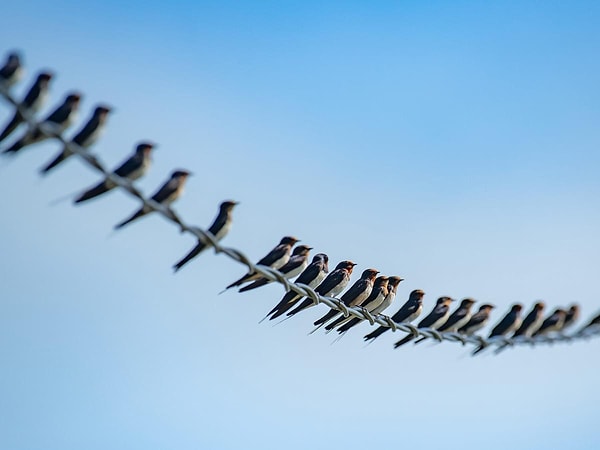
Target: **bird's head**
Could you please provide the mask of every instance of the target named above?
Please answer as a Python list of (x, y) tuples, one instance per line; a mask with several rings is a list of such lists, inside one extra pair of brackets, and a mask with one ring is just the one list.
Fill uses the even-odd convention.
[(398, 276), (391, 276), (390, 278), (389, 276), (389, 281), (388, 283), (390, 288), (396, 288), (404, 279)]
[(379, 272), (375, 269), (370, 268), (363, 271), (361, 278), (365, 279), (374, 280)]
[(229, 212), (229, 211), (233, 210), (234, 207), (240, 203), (232, 200), (225, 200), (227, 201), (223, 201), (220, 205), (220, 210), (223, 211)]
[(285, 236), (287, 237), (283, 237), (280, 242), (279, 245), (288, 245), (292, 246), (296, 244), (298, 242), (300, 242), (300, 240), (294, 237), (290, 236)]
[(136, 153), (138, 154), (142, 154), (146, 156), (149, 156), (152, 150), (156, 147), (156, 143), (146, 142), (140, 142), (136, 147)]
[(475, 300), (471, 298), (466, 298), (462, 300), (460, 304), (460, 307), (466, 308), (470, 308), (475, 302)]
[(52, 73), (44, 71), (39, 73), (36, 80), (38, 84), (44, 87), (48, 85), (49, 81), (52, 79), (53, 75)]
[(81, 100), (81, 94), (77, 92), (73, 92), (69, 94), (68, 94), (65, 101), (66, 104), (75, 106), (79, 104)]
[(178, 179), (183, 181), (187, 179), (188, 177), (192, 175), (192, 173), (186, 170), (182, 169), (178, 169), (173, 172), (171, 176), (172, 179)]
[(313, 248), (306, 245), (300, 245), (295, 247), (293, 251), (293, 255), (300, 256), (307, 256), (309, 253)]

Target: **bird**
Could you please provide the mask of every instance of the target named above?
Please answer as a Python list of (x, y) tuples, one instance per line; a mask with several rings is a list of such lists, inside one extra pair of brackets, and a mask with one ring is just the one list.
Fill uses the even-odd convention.
[(585, 325), (576, 333), (580, 334), (586, 332), (586, 330), (591, 329), (600, 329), (600, 314), (599, 314), (595, 316)]
[[(133, 154), (117, 168), (113, 172), (113, 174), (131, 181), (135, 181), (145, 175), (151, 164), (151, 152), (155, 147), (155, 143), (143, 142), (137, 145)], [(103, 181), (79, 195), (74, 201), (76, 205), (101, 195), (111, 190), (117, 186), (116, 184), (107, 178)]]
[[(266, 256), (259, 260), (256, 264), (269, 267), (273, 269), (278, 269), (285, 265), (290, 258), (291, 249), (299, 240), (294, 237), (287, 236), (282, 238), (278, 245), (269, 252)], [(259, 279), (262, 275), (252, 270), (250, 270), (247, 274), (227, 286), (222, 292), (224, 292), (229, 289)]]
[[(75, 136), (71, 141), (71, 144), (75, 144), (84, 149), (91, 147), (103, 133), (109, 113), (111, 112), (111, 108), (104, 105), (99, 105), (94, 110), (93, 114), (84, 126)], [(41, 169), (41, 174), (46, 174), (55, 167), (72, 155), (73, 153), (66, 145), (62, 150), (54, 159)]]
[[(328, 256), (323, 253), (319, 253), (314, 256), (312, 261), (302, 273), (298, 277), (295, 281), (295, 283), (306, 285), (313, 289), (322, 282), (329, 272), (328, 265)], [(290, 291), (285, 294), (281, 300), (265, 317), (265, 319), (270, 316), (269, 320), (272, 320), (282, 315), (293, 307), (296, 303), (302, 299), (302, 296), (293, 291)]]
[(464, 325), (457, 330), (459, 334), (460, 333), (469, 336), (473, 335), (474, 333), (478, 331), (486, 325), (490, 317), (491, 312), (496, 306), (489, 304), (482, 304), (477, 313), (473, 314), (469, 321)]
[(562, 325), (561, 331), (563, 331), (567, 328), (571, 326), (578, 320), (580, 313), (580, 309), (579, 305), (575, 304), (572, 304), (567, 311), (563, 326)]
[[(523, 306), (519, 303), (512, 305), (510, 310), (492, 330), (487, 338), (493, 338), (495, 337), (504, 336), (513, 332), (520, 327), (522, 322), (520, 317)], [(479, 345), (472, 353), (472, 357), (487, 348), (485, 345)]]
[[(380, 276), (375, 279), (372, 291), (368, 298), (359, 306), (363, 309), (372, 314), (378, 314), (374, 311), (381, 306), (388, 296), (389, 292), (389, 277), (385, 276)], [(353, 327), (359, 324), (362, 320), (357, 317), (349, 318), (344, 318), (339, 324), (331, 324), (326, 327), (326, 330), (331, 330), (337, 326), (338, 327), (337, 331), (341, 334), (346, 332)]]
[(8, 56), (6, 62), (2, 68), (0, 68), (0, 82), (7, 88), (11, 87), (18, 82), (21, 78), (23, 74), (23, 69), (22, 67), (19, 53), (15, 52), (11, 52)]
[[(437, 331), (442, 332), (455, 332), (469, 321), (472, 315), (471, 310), (475, 302), (476, 301), (470, 298), (464, 298), (460, 303), (458, 307), (450, 315), (447, 320), (443, 325), (439, 327)], [(416, 344), (427, 339), (427, 337), (422, 337), (414, 343)]]
[[(446, 296), (439, 297), (434, 308), (426, 317), (421, 320), (417, 326), (419, 328), (429, 328), (436, 330), (447, 321), (448, 317), (449, 317), (450, 305), (454, 300)], [(394, 344), (394, 348), (397, 348), (409, 342), (416, 337), (412, 334), (408, 334), (408, 335)]]
[[(2, 153), (6, 154), (15, 153), (21, 150), (25, 146), (40, 142), (51, 137), (45, 134), (47, 127), (54, 133), (60, 134), (66, 130), (73, 122), (76, 118), (81, 98), (81, 94), (73, 92), (68, 95), (60, 106), (53, 111), (47, 118), (27, 132)], [(40, 124), (44, 129), (43, 131), (40, 127)]]
[[(341, 296), (340, 300), (345, 306), (350, 307), (358, 306), (369, 297), (373, 288), (375, 278), (379, 272), (375, 269), (370, 268), (363, 271), (359, 280), (358, 280)], [(325, 324), (330, 320), (340, 314), (342, 312), (332, 308), (323, 316), (314, 322), (315, 326), (319, 327)]]
[(561, 330), (564, 324), (567, 313), (564, 309), (558, 308), (549, 316), (545, 319), (540, 327), (533, 335), (533, 337), (545, 335), (549, 333)]
[[(230, 200), (220, 203), (219, 211), (217, 216), (208, 230), (215, 238), (218, 241), (222, 240), (228, 233), (232, 223), (232, 212), (235, 206), (240, 203)], [(174, 271), (176, 272), (182, 268), (182, 267), (198, 255), (210, 245), (203, 239), (199, 239), (197, 245), (183, 258), (173, 266)]]
[[(409, 298), (395, 314), (391, 316), (391, 320), (396, 323), (402, 323), (411, 322), (417, 318), (418, 318), (422, 311), (422, 304), (425, 293), (421, 289), (411, 291)], [(364, 341), (372, 341), (391, 328), (384, 326), (380, 326), (372, 332), (364, 336)]]
[(544, 302), (539, 301), (534, 304), (532, 309), (527, 315), (519, 327), (515, 332), (512, 337), (520, 337), (518, 336), (530, 337), (539, 329), (542, 324), (543, 320), (543, 314), (545, 306)]
[[(314, 289), (317, 294), (324, 296), (334, 297), (344, 290), (349, 282), (354, 267), (357, 263), (347, 260), (341, 262), (336, 266), (335, 270), (328, 274), (322, 282)], [(286, 316), (290, 317), (311, 306), (314, 304), (313, 299), (308, 298), (295, 308), (287, 313)]]
[[(298, 275), (307, 267), (309, 254), (313, 248), (305, 245), (299, 245), (294, 248), (291, 256), (287, 263), (278, 269), (287, 279), (295, 278)], [(239, 292), (245, 292), (266, 285), (272, 281), (264, 277), (262, 277), (248, 285), (239, 289)]]
[(398, 286), (404, 279), (399, 276), (392, 276), (388, 278), (388, 292), (383, 302), (371, 312), (372, 315), (376, 315), (381, 313), (389, 307), (393, 302), (396, 296)]
[[(172, 172), (171, 176), (151, 198), (155, 202), (168, 207), (182, 195), (188, 177), (192, 175), (190, 171), (178, 169)], [(114, 228), (119, 229), (132, 222), (154, 211), (148, 206), (144, 205), (128, 218), (114, 226)]]
[[(49, 83), (53, 75), (48, 72), (41, 72), (38, 76), (20, 104), (21, 107), (31, 114), (37, 113), (43, 105), (48, 97)], [(7, 138), (25, 119), (20, 110), (16, 110), (11, 120), (0, 134), (0, 142)]]

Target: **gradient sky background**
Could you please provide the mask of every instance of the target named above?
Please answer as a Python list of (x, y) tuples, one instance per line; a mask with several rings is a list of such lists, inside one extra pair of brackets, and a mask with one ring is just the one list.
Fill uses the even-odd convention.
[[(1, 56), (14, 47), (23, 50), (29, 77), (46, 66), (56, 71), (49, 109), (72, 87), (85, 92), (81, 121), (99, 100), (116, 107), (105, 136), (93, 149), (111, 166), (120, 162), (140, 139), (158, 142), (152, 171), (139, 185), (150, 194), (176, 166), (196, 172), (176, 209), (190, 222), (208, 226), (223, 198), (240, 200), (233, 229), (224, 242), (258, 259), (284, 235), (292, 234), (329, 255), (333, 265), (345, 258), (407, 279), (399, 288), (399, 301), (415, 288), (425, 289), (427, 310), (438, 296), (469, 297), (499, 305), (494, 323), (512, 302), (532, 303), (542, 298), (552, 307), (580, 301), (586, 318), (600, 309), (598, 276), (599, 230), (600, 3), (591, 1), (415, 2), (130, 2), (104, 1), (101, 6), (60, 0), (14, 4), (0, 19)], [(283, 290), (275, 285), (245, 295), (216, 293), (245, 270), (238, 264), (208, 252), (175, 277), (169, 268), (195, 241), (159, 217), (150, 217), (114, 234), (110, 228), (139, 205), (119, 191), (79, 208), (52, 201), (96, 182), (99, 176), (72, 160), (42, 181), (36, 170), (58, 150), (56, 143), (46, 143), (0, 164), (0, 235), (0, 447), (7, 449), (240, 449), (372, 448), (394, 445), (409, 448), (598, 449), (600, 341), (509, 351), (498, 357), (469, 358), (467, 350), (451, 343), (392, 350), (392, 332), (363, 349), (364, 325), (333, 346), (331, 335), (306, 335), (323, 308), (275, 327), (257, 323), (280, 298)], [(6, 122), (10, 109), (1, 104), (0, 121)]]

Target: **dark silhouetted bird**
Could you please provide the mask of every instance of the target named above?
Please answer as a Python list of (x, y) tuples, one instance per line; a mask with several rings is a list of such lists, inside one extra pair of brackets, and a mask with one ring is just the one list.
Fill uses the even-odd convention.
[(0, 69), (0, 82), (7, 88), (11, 87), (15, 84), (22, 78), (23, 72), (20, 55), (16, 52), (11, 52), (8, 56), (5, 64)]
[(463, 326), (458, 329), (459, 333), (469, 336), (475, 333), (481, 329), (486, 325), (490, 318), (491, 310), (495, 308), (495, 306), (490, 304), (482, 304), (477, 313), (473, 314), (470, 320)]
[[(438, 298), (436, 305), (428, 315), (419, 322), (418, 328), (429, 328), (436, 330), (446, 322), (450, 314), (450, 305), (454, 300), (449, 297), (446, 296)], [(394, 348), (397, 348), (413, 340), (416, 336), (410, 334), (394, 344)]]
[[(285, 265), (290, 258), (291, 250), (292, 248), (299, 240), (294, 237), (287, 236), (281, 239), (280, 243), (264, 257), (255, 264), (265, 266), (275, 269), (278, 269)], [(236, 287), (246, 283), (254, 281), (260, 278), (260, 274), (250, 270), (247, 274), (226, 287), (223, 292), (233, 287)]]
[[(437, 329), (440, 332), (455, 332), (469, 321), (472, 315), (471, 312), (472, 307), (475, 302), (476, 301), (470, 298), (464, 298), (454, 312), (452, 312), (445, 323)], [(427, 337), (422, 337), (416, 341), (415, 344), (427, 339)]]
[[(374, 311), (381, 306), (388, 296), (389, 292), (389, 277), (385, 276), (380, 276), (375, 279), (372, 291), (370, 295), (361, 305), (356, 305), (374, 315)], [(341, 334), (346, 332), (353, 327), (359, 324), (362, 320), (356, 317), (350, 317), (346, 318), (343, 318), (337, 323), (339, 319), (334, 322), (334, 323), (327, 325), (326, 330), (332, 330), (333, 328), (338, 327), (337, 331)]]
[[(23, 108), (30, 114), (34, 114), (38, 112), (45, 102), (48, 96), (48, 89), (52, 74), (45, 72), (41, 72), (37, 77), (34, 83), (31, 87), (20, 105)], [(0, 142), (6, 138), (25, 120), (21, 112), (17, 110), (10, 121), (5, 127), (0, 136)]]
[[(422, 311), (422, 304), (425, 293), (421, 290), (417, 289), (412, 291), (407, 301), (390, 319), (396, 323), (408, 323), (418, 318)], [(364, 336), (364, 341), (370, 341), (375, 339), (390, 329), (389, 327), (384, 326), (380, 326), (372, 332)]]
[[(158, 191), (151, 197), (152, 200), (167, 207), (168, 207), (182, 195), (187, 180), (191, 173), (185, 170), (176, 170), (171, 175), (170, 179), (162, 185)], [(125, 220), (116, 225), (114, 229), (119, 229), (132, 222), (152, 212), (152, 209), (144, 205), (131, 216)]]
[(567, 313), (561, 331), (563, 331), (574, 324), (578, 319), (580, 314), (580, 309), (579, 305), (575, 304), (572, 304), (567, 311)]
[[(491, 338), (502, 336), (512, 333), (519, 328), (522, 322), (521, 319), (521, 312), (524, 307), (520, 304), (514, 304), (509, 311), (504, 317), (492, 330), (489, 336)], [(472, 353), (473, 356), (477, 354), (487, 347), (483, 345), (479, 345)]]
[(513, 337), (523, 336), (530, 337), (539, 329), (542, 324), (543, 320), (543, 313), (545, 306), (544, 302), (539, 301), (535, 303), (531, 311), (527, 315), (519, 327), (514, 333)]
[(533, 335), (534, 337), (544, 335), (553, 332), (562, 330), (567, 313), (564, 309), (558, 308), (549, 316), (545, 319), (540, 327)]

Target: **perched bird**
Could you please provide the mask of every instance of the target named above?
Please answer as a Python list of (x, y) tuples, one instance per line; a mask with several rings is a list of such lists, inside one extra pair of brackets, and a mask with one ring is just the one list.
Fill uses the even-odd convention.
[[(430, 313), (426, 317), (421, 320), (417, 326), (419, 328), (429, 328), (436, 330), (448, 320), (451, 302), (454, 301), (452, 298), (445, 296), (437, 299), (436, 305)], [(410, 334), (394, 344), (394, 349), (409, 342), (415, 338), (415, 335)]]
[(15, 52), (11, 52), (8, 56), (6, 62), (2, 68), (0, 68), (0, 81), (4, 86), (8, 88), (12, 86), (18, 82), (21, 78), (23, 74), (23, 69), (21, 63), (19, 54)]
[(477, 313), (473, 314), (470, 320), (464, 325), (458, 329), (459, 333), (469, 336), (473, 334), (478, 331), (486, 325), (490, 317), (491, 311), (496, 306), (489, 304), (482, 304)]
[[(295, 247), (289, 260), (285, 265), (278, 269), (287, 279), (293, 278), (300, 274), (308, 265), (308, 257), (312, 247), (304, 245), (300, 245)], [(266, 278), (262, 277), (246, 286), (239, 289), (239, 292), (245, 292), (265, 285), (272, 282)]]
[[(91, 147), (103, 133), (109, 113), (111, 112), (111, 108), (103, 105), (99, 105), (95, 109), (90, 119), (71, 141), (72, 144), (76, 144), (85, 149)], [(72, 155), (72, 151), (66, 146), (64, 146), (63, 150), (49, 163), (41, 169), (41, 173), (45, 174)]]
[[(38, 76), (26, 95), (20, 105), (24, 109), (31, 114), (37, 113), (43, 105), (48, 97), (49, 83), (52, 77), (52, 74), (45, 72), (41, 72)], [(17, 109), (11, 120), (0, 134), (0, 141), (4, 140), (7, 137), (25, 120), (21, 112)]]
[[(334, 297), (343, 291), (349, 282), (353, 269), (356, 264), (351, 261), (346, 260), (339, 263), (333, 272), (329, 273), (325, 279), (314, 289), (316, 293), (322, 296)], [(290, 317), (313, 305), (313, 299), (308, 298), (295, 308), (287, 313), (287, 316)]]
[(589, 329), (594, 329), (599, 328), (600, 330), (600, 314), (599, 314), (595, 316), (589, 321), (589, 322), (578, 331), (578, 333), (582, 333)]
[[(374, 269), (365, 269), (361, 275), (360, 279), (355, 282), (341, 297), (340, 300), (345, 306), (350, 307), (358, 306), (369, 297), (373, 288), (374, 281), (378, 273), (378, 271)], [(331, 309), (326, 314), (314, 322), (315, 327), (323, 325), (333, 318), (342, 313), (335, 309)]]
[[(425, 293), (421, 290), (412, 290), (407, 301), (390, 319), (396, 323), (402, 323), (411, 322), (417, 318), (418, 318), (422, 311), (423, 304), (422, 304)], [(391, 328), (384, 326), (380, 326), (372, 332), (364, 336), (364, 341), (370, 341), (375, 339)]]
[(76, 118), (81, 97), (79, 93), (72, 93), (67, 96), (62, 104), (37, 126), (32, 129), (27, 131), (23, 136), (2, 153), (16, 153), (24, 147), (32, 144), (37, 143), (49, 138), (41, 129), (39, 125), (49, 128), (56, 134), (60, 134), (66, 130), (73, 122)]
[[(155, 146), (155, 144), (147, 142), (143, 142), (138, 144), (134, 153), (116, 169), (112, 172), (117, 176), (134, 181), (142, 177), (148, 170), (151, 164), (151, 153)], [(74, 203), (78, 204), (86, 201), (101, 195), (118, 186), (107, 178), (105, 180), (84, 192), (75, 199)]]
[[(492, 338), (500, 336), (504, 336), (513, 332), (520, 327), (522, 321), (520, 316), (523, 308), (522, 304), (514, 304), (509, 311), (499, 323), (494, 327), (489, 335), (489, 338)], [(472, 353), (473, 356), (484, 350), (485, 346), (481, 345), (476, 349)]]
[[(168, 207), (182, 195), (187, 180), (191, 173), (185, 170), (176, 170), (171, 175), (170, 179), (163, 184), (160, 188), (151, 198), (155, 202)], [(132, 222), (154, 211), (145, 205), (144, 205), (131, 216), (125, 220), (115, 225), (114, 229), (119, 229)]]
[[(385, 276), (380, 276), (375, 279), (370, 296), (359, 306), (370, 313), (374, 313), (375, 310), (381, 306), (388, 296), (389, 292), (389, 277)], [(349, 318), (344, 318), (338, 323), (337, 319), (334, 323), (327, 325), (326, 330), (331, 330), (337, 326), (338, 327), (337, 331), (341, 334), (346, 332), (353, 327), (359, 324), (362, 320), (356, 317)]]
[(580, 309), (579, 305), (575, 304), (572, 304), (567, 312), (561, 331), (571, 326), (578, 320), (580, 313)]
[(543, 320), (543, 314), (545, 306), (544, 302), (539, 301), (535, 303), (531, 311), (530, 311), (522, 322), (520, 326), (515, 332), (512, 337), (516, 337), (521, 336), (530, 337), (539, 329), (542, 324)]
[[(441, 326), (438, 329), (439, 332), (455, 332), (469, 321), (471, 317), (471, 309), (476, 300), (470, 298), (466, 298), (461, 301), (460, 305), (456, 308), (454, 312), (450, 314), (447, 321)], [(427, 337), (422, 337), (414, 343), (416, 344), (427, 339)]]
[[(219, 209), (219, 213), (208, 230), (216, 239), (218, 242), (228, 234), (232, 221), (232, 211), (238, 202), (228, 200), (221, 203)], [(186, 264), (206, 249), (209, 244), (202, 239), (199, 239), (197, 245), (183, 258), (173, 266), (175, 273)]]
[[(327, 275), (329, 271), (328, 266), (328, 256), (323, 253), (317, 253), (311, 262), (295, 281), (295, 283), (307, 285), (313, 289), (321, 283)], [(293, 307), (298, 301), (302, 299), (302, 296), (293, 291), (288, 291), (281, 300), (264, 318), (271, 316), (268, 320), (272, 320), (282, 315)]]
[(561, 330), (564, 324), (567, 313), (564, 309), (558, 308), (549, 316), (545, 319), (540, 327), (533, 335), (534, 337), (544, 335), (553, 332)]
[[(265, 266), (275, 269), (279, 269), (287, 263), (290, 258), (291, 249), (299, 240), (294, 237), (283, 237), (279, 244), (264, 257), (255, 264)], [(247, 274), (227, 286), (222, 293), (231, 288), (239, 286), (245, 283), (259, 279), (261, 275), (251, 270)]]
[(379, 306), (370, 311), (372, 315), (380, 314), (390, 306), (393, 302), (396, 296), (398, 286), (404, 279), (398, 276), (393, 276), (388, 278), (387, 294), (385, 298)]

